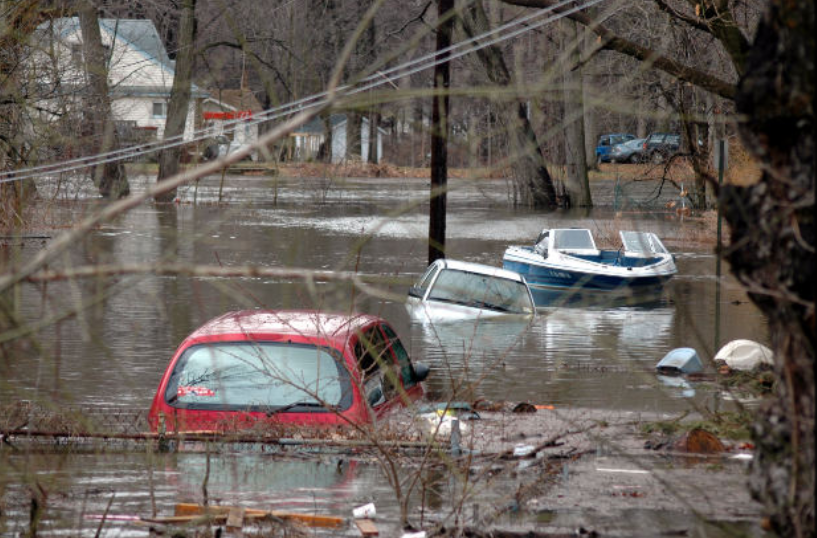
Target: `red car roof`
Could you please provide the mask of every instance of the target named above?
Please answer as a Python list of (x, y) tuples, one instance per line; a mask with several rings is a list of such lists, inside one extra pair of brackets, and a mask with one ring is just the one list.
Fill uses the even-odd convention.
[(363, 314), (326, 313), (317, 311), (301, 310), (245, 310), (226, 313), (207, 322), (189, 335), (188, 340), (231, 334), (240, 334), (257, 337), (261, 335), (287, 335), (322, 338), (333, 343), (340, 348), (347, 340), (349, 336), (364, 326), (380, 319), (374, 316)]

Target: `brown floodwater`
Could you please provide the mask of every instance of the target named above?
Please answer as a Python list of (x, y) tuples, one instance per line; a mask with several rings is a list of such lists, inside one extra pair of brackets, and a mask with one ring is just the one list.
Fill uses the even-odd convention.
[[(586, 227), (605, 237), (622, 227), (655, 231), (676, 256), (679, 273), (662, 293), (639, 305), (602, 304), (541, 308), (530, 324), (510, 321), (432, 325), (412, 322), (399, 298), (426, 267), (428, 181), (409, 179), (307, 179), (228, 176), (223, 186), (217, 176), (180, 191), (180, 204), (161, 206), (145, 204), (99, 227), (49, 264), (52, 269), (91, 264), (163, 261), (230, 266), (246, 265), (349, 271), (394, 277), (383, 297), (368, 296), (346, 284), (305, 285), (301, 280), (133, 275), (102, 281), (93, 280), (51, 283), (46, 286), (20, 285), (3, 299), (31, 334), (4, 344), (10, 352), (0, 367), (0, 405), (26, 399), (48, 405), (146, 409), (173, 350), (188, 333), (208, 319), (229, 310), (247, 308), (307, 308), (374, 313), (391, 321), (414, 359), (433, 367), (427, 386), (432, 397), (512, 401), (677, 415), (688, 409), (721, 409), (734, 403), (712, 384), (657, 378), (653, 368), (663, 355), (675, 347), (694, 347), (706, 363), (720, 346), (737, 337), (767, 342), (766, 321), (730, 276), (716, 279), (713, 248), (692, 241), (704, 234), (702, 222), (666, 212), (616, 212), (604, 208), (546, 213), (511, 208), (505, 182), (452, 180), (448, 201), (447, 254), (453, 258), (499, 266), (507, 245), (531, 243), (543, 227)], [(131, 451), (101, 455), (97, 453), (19, 454), (0, 448), (0, 534), (12, 536), (28, 521), (27, 495), (34, 476), (47, 481), (55, 495), (49, 499), (46, 526), (55, 534), (94, 534), (97, 526), (82, 519), (83, 514), (102, 512), (113, 494), (112, 512), (145, 514), (155, 504), (165, 509), (175, 501), (199, 499), (205, 456), (198, 454), (148, 455)], [(394, 521), (397, 506), (379, 467), (334, 456), (325, 461), (280, 461), (254, 452), (213, 457), (211, 485), (213, 498), (253, 505), (307, 506), (347, 514), (353, 505), (375, 500)], [(73, 220), (95, 209), (97, 203), (82, 189), (63, 182), (59, 190), (40, 189), (55, 200), (48, 208), (57, 220)], [(10, 238), (0, 253), (0, 268), (28, 260), (51, 240)], [(452, 491), (440, 492), (432, 511), (441, 513), (451, 508)], [(108, 530), (120, 536), (146, 532), (116, 525)]]

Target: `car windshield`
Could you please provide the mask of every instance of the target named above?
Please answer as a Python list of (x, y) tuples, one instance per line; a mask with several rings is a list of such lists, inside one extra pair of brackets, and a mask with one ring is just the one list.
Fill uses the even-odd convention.
[(221, 342), (192, 346), (186, 350), (174, 369), (165, 397), (179, 407), (198, 409), (241, 410), (272, 410), (291, 407), (296, 411), (298, 406), (340, 406), (349, 387), (348, 375), (341, 363), (330, 354), (327, 349), (311, 345), (286, 342), (262, 342), (241, 341), (237, 342)]
[(439, 275), (427, 299), (459, 304), (510, 313), (529, 314), (533, 312), (533, 308), (527, 288), (523, 282), (489, 275), (459, 270), (445, 269)]
[(556, 230), (554, 245), (556, 249), (579, 250), (595, 250), (596, 248), (590, 231), (585, 229)]

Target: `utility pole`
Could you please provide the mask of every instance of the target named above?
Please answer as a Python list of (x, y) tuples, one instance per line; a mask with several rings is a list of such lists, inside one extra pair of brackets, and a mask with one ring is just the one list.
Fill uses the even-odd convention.
[(429, 234), (429, 264), (445, 256), (444, 249), (445, 245), (447, 188), (447, 147), (449, 98), (448, 91), (450, 84), (450, 65), (448, 52), (440, 54), (441, 51), (451, 46), (454, 20), (453, 14), (454, 0), (438, 0), (438, 23), (436, 35), (436, 60), (446, 59), (435, 66), (434, 75), (434, 93), (432, 109), (431, 154), (430, 172), (431, 180)]

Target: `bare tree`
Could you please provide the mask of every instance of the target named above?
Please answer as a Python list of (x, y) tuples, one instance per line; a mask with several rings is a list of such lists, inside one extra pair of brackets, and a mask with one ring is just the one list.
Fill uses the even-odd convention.
[[(195, 55), (194, 47), (196, 36), (196, 0), (183, 0), (179, 22), (178, 41), (178, 48), (173, 83), (170, 100), (168, 104), (167, 116), (164, 135), (165, 139), (171, 139), (183, 136), (187, 120), (191, 94), (192, 74)], [(161, 181), (178, 173), (181, 158), (182, 146), (178, 145), (161, 150), (159, 157), (159, 169), (157, 181)], [(175, 196), (175, 189), (162, 194), (157, 200), (164, 201), (171, 201)]]
[[(519, 101), (510, 105), (503, 116), (507, 117), (507, 133), (514, 154), (512, 162), (522, 203), (531, 207), (551, 209), (557, 206), (555, 190), (552, 179), (546, 167), (542, 150), (530, 120), (526, 103)], [(510, 72), (499, 48), (494, 45), (477, 51), (477, 53), (488, 77), (496, 86), (507, 87), (512, 83)], [(489, 29), (488, 19), (480, 0), (476, 0), (462, 12), (460, 19), (465, 33), (471, 38)]]
[[(24, 150), (22, 136), (24, 131), (21, 102), (23, 81), (19, 80), (19, 66), (22, 61), (25, 42), (42, 19), (42, 12), (38, 0), (13, 1), (3, 0), (0, 4), (0, 171), (14, 169), (24, 158)], [(0, 183), (0, 225), (20, 219), (24, 201), (35, 194), (36, 189), (32, 179), (21, 182)]]

